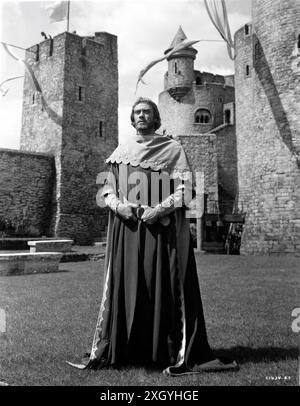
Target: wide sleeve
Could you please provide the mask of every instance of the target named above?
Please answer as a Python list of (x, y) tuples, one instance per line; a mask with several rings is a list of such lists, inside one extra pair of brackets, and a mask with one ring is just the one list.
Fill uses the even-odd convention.
[(106, 205), (105, 198), (109, 195), (115, 195), (117, 194), (118, 186), (118, 178), (117, 174), (118, 174), (117, 168), (115, 168), (115, 165), (109, 165), (107, 171), (102, 172), (98, 175), (96, 183), (100, 186), (99, 190), (98, 190), (96, 198), (97, 204), (100, 207), (106, 207)]

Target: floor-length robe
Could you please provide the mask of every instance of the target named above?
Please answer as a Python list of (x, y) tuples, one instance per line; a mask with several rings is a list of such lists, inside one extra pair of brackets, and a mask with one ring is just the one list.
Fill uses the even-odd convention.
[[(147, 224), (141, 220), (124, 220), (120, 215), (110, 212), (109, 220), (103, 294), (91, 352), (86, 368), (100, 368), (104, 366), (140, 363), (145, 365), (153, 363), (165, 367), (173, 365), (192, 367), (196, 364), (205, 363), (215, 358), (208, 344), (195, 260), (188, 220), (185, 216), (185, 208), (181, 207), (169, 214), (169, 225), (163, 225), (159, 220), (153, 224)], [(135, 171), (143, 172), (149, 179), (153, 168), (145, 166), (109, 160), (110, 167), (116, 179), (116, 194), (122, 192), (119, 180), (119, 171), (121, 167), (131, 173)], [(149, 191), (148, 200), (151, 193), (151, 181), (147, 186)], [(130, 186), (127, 191), (123, 192), (129, 196)]]
[[(149, 225), (141, 221), (125, 220), (118, 215), (110, 215), (109, 245), (105, 283), (102, 304), (90, 359), (88, 367), (95, 368), (105, 365), (134, 363), (138, 362), (144, 364), (155, 363), (166, 366), (185, 363), (189, 366), (206, 362), (214, 358), (208, 345), (195, 261), (188, 221), (185, 217), (185, 208), (180, 208), (168, 216), (171, 222), (166, 226), (159, 222)], [(127, 165), (129, 173), (133, 171), (141, 171), (149, 176), (151, 170)], [(115, 166), (114, 173), (117, 179), (117, 170)]]

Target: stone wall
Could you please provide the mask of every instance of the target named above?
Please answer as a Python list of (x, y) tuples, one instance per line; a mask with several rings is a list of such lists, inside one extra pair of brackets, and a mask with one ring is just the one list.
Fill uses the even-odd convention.
[(225, 84), (225, 77), (221, 75), (215, 74), (209, 72), (205, 72), (196, 70), (194, 72), (195, 81), (196, 79), (200, 80), (201, 84), (216, 83), (223, 85)]
[(50, 39), (44, 41), (37, 45), (30, 47), (26, 52), (26, 61), (31, 66), (37, 80), (42, 90), (43, 96), (34, 90), (27, 72), (25, 73), (23, 95), (22, 127), (21, 131), (20, 148), (27, 151), (49, 153), (59, 156), (61, 149), (61, 143), (63, 112), (64, 82), (65, 52), (65, 43), (66, 33), (53, 37), (53, 52), (50, 56)]
[(240, 204), (247, 213), (245, 230), (242, 242), (241, 253), (279, 254), (290, 253), (300, 254), (300, 186), (299, 182), (300, 172), (299, 154), (300, 150), (300, 70), (298, 66), (300, 61), (300, 51), (298, 47), (300, 4), (297, 0), (284, 1), (253, 0), (253, 22), (250, 28), (250, 35), (246, 36), (244, 28), (240, 29), (235, 36), (237, 56), (235, 61), (236, 65), (236, 108), (238, 169)]
[(6, 149), (0, 149), (0, 216), (11, 221), (14, 226), (25, 227), (26, 236), (38, 236), (47, 235), (50, 218), (49, 219), (52, 189), (55, 176), (54, 158), (45, 154), (38, 154)]
[[(254, 108), (254, 95), (253, 88), (254, 84), (253, 69), (253, 44), (252, 35), (245, 35), (245, 29), (243, 26), (235, 35), (236, 56), (235, 71), (236, 105), (236, 134), (237, 140), (238, 162), (239, 194), (239, 202), (247, 202), (252, 191), (252, 181), (250, 175), (254, 169), (252, 165), (255, 159), (256, 149), (253, 140), (253, 128), (255, 119)], [(246, 66), (249, 65), (249, 76), (246, 75)], [(249, 28), (252, 26), (248, 24)]]
[[(236, 133), (235, 129), (235, 125), (227, 125), (229, 126), (220, 129), (215, 133), (216, 135), (217, 163), (218, 161), (218, 182), (222, 189), (226, 194), (228, 199), (234, 202), (234, 200), (238, 191), (237, 159)], [(227, 212), (231, 212), (232, 206), (229, 202), (222, 202), (226, 205)]]
[(190, 165), (194, 174), (197, 172), (204, 172), (204, 182), (205, 194), (207, 194), (207, 208), (209, 213), (214, 213), (217, 207), (218, 197), (218, 174), (217, 151), (217, 141), (215, 135), (178, 135), (176, 138), (181, 144), (187, 156)]
[(300, 227), (299, 204), (300, 176), (296, 177), (291, 173), (276, 173), (273, 172), (260, 175), (252, 179), (254, 185), (251, 196), (246, 203), (247, 216), (246, 217), (246, 226), (242, 242), (241, 254), (266, 254), (270, 255), (287, 254), (291, 254), (300, 255)]
[[(20, 149), (23, 151), (50, 153), (55, 157), (56, 176), (53, 189), (50, 213), (51, 218), (49, 231), (52, 236), (60, 237), (57, 232), (58, 214), (60, 212), (61, 176), (61, 154), (63, 111), (65, 58), (65, 45), (66, 33), (62, 33), (54, 37), (51, 47), (51, 40), (49, 39), (29, 48), (26, 52), (26, 61), (31, 66), (35, 76), (42, 90), (42, 95), (38, 92), (34, 91), (31, 82), (27, 73), (25, 74), (23, 95), (22, 127), (21, 132)], [(50, 51), (52, 47), (52, 55)]]

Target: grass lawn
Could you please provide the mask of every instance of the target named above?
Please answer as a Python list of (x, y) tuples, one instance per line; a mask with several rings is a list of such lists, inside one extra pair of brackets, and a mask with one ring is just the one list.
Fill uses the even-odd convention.
[(80, 371), (69, 366), (65, 361), (78, 362), (83, 353), (90, 351), (91, 344), (101, 299), (102, 272), (104, 261), (93, 262), (65, 263), (59, 265), (64, 272), (21, 276), (0, 277), (0, 308), (6, 309), (7, 317), (7, 341), (0, 334), (0, 380), (15, 385), (168, 385), (172, 386), (185, 385), (250, 385), (254, 386), (269, 385), (274, 386), (297, 385), (297, 375), (298, 337), (291, 329), (292, 319), (291, 315), (292, 309), (299, 307), (299, 258), (283, 257), (258, 257), (199, 255), (197, 258), (201, 290), (210, 344), (218, 354), (235, 358), (240, 363), (240, 370), (236, 372), (205, 373), (193, 376), (177, 377), (165, 377), (158, 371), (150, 371), (143, 368), (126, 368), (118, 370)]

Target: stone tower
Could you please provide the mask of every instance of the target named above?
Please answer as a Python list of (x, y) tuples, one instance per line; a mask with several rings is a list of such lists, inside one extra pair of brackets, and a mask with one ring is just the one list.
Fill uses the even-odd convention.
[(116, 146), (118, 141), (118, 70), (117, 37), (105, 32), (96, 32), (94, 36), (85, 37), (65, 32), (52, 38), (48, 39), (28, 49), (25, 60), (30, 64), (42, 90), (42, 94), (33, 91), (27, 74), (24, 83), (23, 109), (21, 141), (21, 150), (52, 153), (55, 157), (56, 175), (52, 201), (48, 235), (54, 236), (74, 238), (77, 243), (84, 244), (90, 243), (103, 229), (105, 222), (104, 212), (96, 204), (97, 187), (96, 182), (97, 174), (105, 168), (105, 159)]
[[(234, 117), (234, 80), (233, 76), (226, 77), (206, 72), (201, 72), (194, 69), (194, 62), (196, 58), (197, 50), (191, 47), (184, 50), (177, 52), (167, 59), (168, 63), (168, 70), (164, 77), (164, 91), (159, 94), (159, 109), (162, 121), (161, 132), (176, 137), (180, 141), (186, 152), (194, 171), (200, 171), (205, 173), (205, 186), (208, 197), (208, 210), (214, 211), (222, 198), (230, 200), (229, 212), (231, 212), (237, 189), (237, 165)], [(180, 26), (171, 44), (165, 52), (165, 55), (178, 44), (187, 38)]]
[[(211, 73), (194, 70), (194, 62), (197, 52), (193, 47), (189, 47), (172, 55), (168, 60), (168, 70), (165, 75), (164, 80), (164, 90), (159, 96), (159, 105), (162, 118), (162, 128), (169, 134), (176, 135), (190, 134), (188, 135), (204, 134), (225, 123), (234, 124), (234, 83), (233, 76), (226, 77), (219, 75), (215, 75)], [(180, 26), (179, 29), (169, 48), (164, 52), (166, 54), (187, 37)], [(225, 110), (228, 111), (225, 118)]]
[[(196, 57), (197, 50), (192, 47), (177, 52), (167, 59), (168, 63), (168, 71), (165, 76), (165, 86), (169, 91), (170, 95), (176, 100), (178, 101), (190, 90), (192, 82), (194, 81), (194, 61)], [(172, 50), (176, 46), (187, 38), (185, 34), (180, 26), (169, 48), (165, 51), (165, 55)]]
[(300, 254), (300, 102), (300, 2), (296, 0), (253, 0), (252, 5), (252, 23), (241, 28), (235, 35), (236, 56), (235, 65), (237, 141), (238, 155), (239, 203), (247, 213), (245, 230), (242, 242), (241, 253), (282, 254), (287, 253)]

